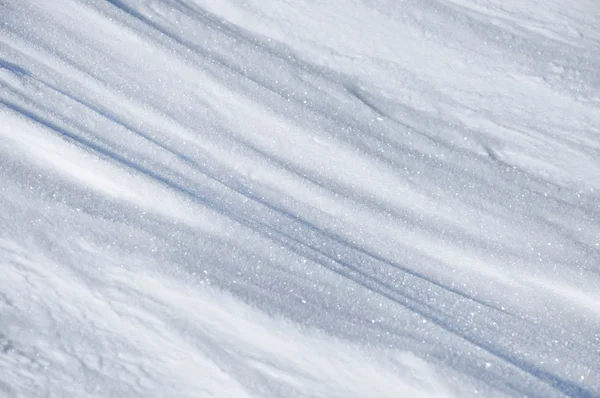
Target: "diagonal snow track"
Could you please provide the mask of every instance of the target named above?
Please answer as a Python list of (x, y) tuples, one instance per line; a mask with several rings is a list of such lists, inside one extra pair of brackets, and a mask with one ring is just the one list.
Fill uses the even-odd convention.
[(0, 391), (9, 396), (485, 396), (600, 396), (600, 143), (600, 8), (584, 0), (567, 9), (557, 2), (417, 1), (296, 1), (56, 1), (51, 5), (38, 1), (0, 1), (0, 264)]

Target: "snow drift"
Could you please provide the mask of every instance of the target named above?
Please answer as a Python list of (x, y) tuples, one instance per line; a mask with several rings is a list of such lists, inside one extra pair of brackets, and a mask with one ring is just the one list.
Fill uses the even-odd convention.
[(600, 390), (600, 7), (592, 1), (564, 2), (535, 0), (498, 2), (457, 0), (345, 1), (63, 0), (48, 1), (0, 2), (0, 389), (5, 396), (431, 397), (476, 396), (597, 397)]

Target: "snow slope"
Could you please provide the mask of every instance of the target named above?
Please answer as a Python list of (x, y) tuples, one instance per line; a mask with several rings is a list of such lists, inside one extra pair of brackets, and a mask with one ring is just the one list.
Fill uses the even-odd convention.
[(190, 397), (461, 397), (473, 396), (600, 397), (600, 5), (594, 1), (517, 0), (498, 2), (483, 0), (338, 0), (322, 2), (303, 0), (52, 0), (2, 0), (0, 10), (0, 395), (11, 397), (65, 396)]

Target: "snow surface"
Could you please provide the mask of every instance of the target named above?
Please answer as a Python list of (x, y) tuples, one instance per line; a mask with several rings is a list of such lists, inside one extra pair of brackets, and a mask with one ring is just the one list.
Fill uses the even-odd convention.
[(0, 11), (0, 395), (8, 397), (469, 397), (473, 396), (600, 397), (600, 5), (597, 1), (487, 0), (268, 0), (1, 0)]

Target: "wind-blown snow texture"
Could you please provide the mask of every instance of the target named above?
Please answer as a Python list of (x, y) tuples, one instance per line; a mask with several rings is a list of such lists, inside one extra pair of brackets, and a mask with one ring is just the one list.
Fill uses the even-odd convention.
[(463, 397), (471, 396), (600, 397), (600, 6), (596, 1), (376, 0), (297, 1), (261, 0), (78, 0), (28, 1), (2, 0), (0, 8), (0, 396), (255, 397)]

